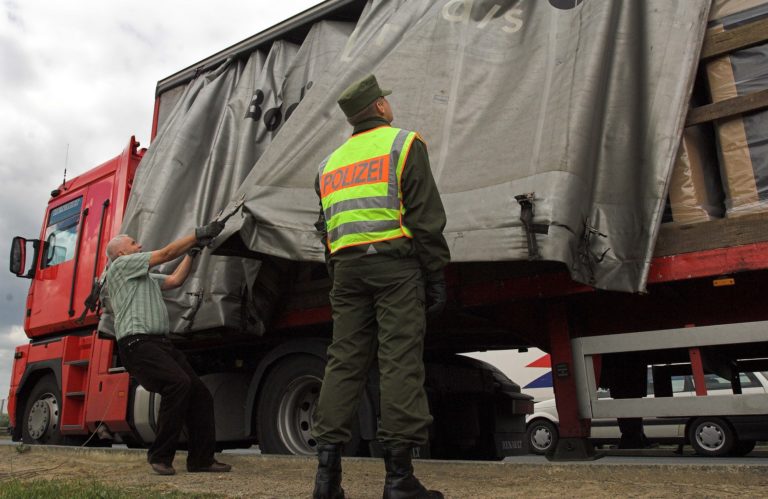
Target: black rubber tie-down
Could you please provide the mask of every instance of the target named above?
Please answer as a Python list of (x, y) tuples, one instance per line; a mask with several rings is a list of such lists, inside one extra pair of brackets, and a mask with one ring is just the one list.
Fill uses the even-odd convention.
[(516, 195), (515, 198), (520, 205), (521, 209), (520, 219), (523, 225), (526, 235), (528, 250), (528, 256), (529, 260), (537, 260), (541, 259), (536, 238), (536, 234), (548, 234), (549, 226), (546, 224), (538, 224), (533, 222), (534, 214), (534, 201), (535, 193), (525, 193), (527, 194)]

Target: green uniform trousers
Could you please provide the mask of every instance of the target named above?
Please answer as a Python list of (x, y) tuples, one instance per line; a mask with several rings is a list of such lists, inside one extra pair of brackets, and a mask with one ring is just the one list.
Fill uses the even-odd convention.
[(377, 438), (387, 447), (422, 445), (428, 442), (428, 428), (432, 421), (424, 385), (423, 347), (425, 330), (424, 285), (420, 267), (416, 259), (372, 259), (372, 263), (366, 263), (366, 256), (354, 261), (338, 262), (334, 267), (334, 280), (330, 298), (333, 310), (333, 340), (327, 351), (328, 361), (315, 414), (312, 433), (319, 443), (328, 444), (344, 443), (349, 440), (351, 425), (358, 412), (359, 402), (372, 362), (378, 357), (380, 380), (381, 418)]

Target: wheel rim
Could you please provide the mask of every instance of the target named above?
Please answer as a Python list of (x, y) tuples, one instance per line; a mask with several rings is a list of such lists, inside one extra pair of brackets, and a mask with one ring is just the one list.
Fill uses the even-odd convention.
[(312, 416), (318, 399), (322, 380), (312, 375), (306, 375), (297, 378), (289, 384), (280, 401), (277, 425), (281, 440), (291, 453), (299, 455), (314, 455), (317, 444), (310, 432), (313, 424)]
[(695, 433), (695, 437), (698, 444), (704, 449), (708, 451), (713, 452), (720, 450), (725, 444), (725, 437), (723, 429), (719, 425), (709, 422), (698, 426)]
[(33, 440), (41, 440), (57, 428), (59, 416), (58, 403), (54, 395), (50, 393), (46, 393), (39, 398), (32, 406), (27, 422), (28, 433)]
[(552, 435), (551, 431), (547, 428), (543, 426), (536, 426), (531, 433), (531, 445), (536, 449), (540, 451), (545, 451), (551, 446), (552, 442)]

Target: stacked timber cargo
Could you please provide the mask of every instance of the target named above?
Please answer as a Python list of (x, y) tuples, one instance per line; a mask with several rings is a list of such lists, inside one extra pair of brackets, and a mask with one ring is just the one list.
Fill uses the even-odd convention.
[(669, 185), (668, 207), (671, 211), (671, 217), (669, 211), (665, 215), (665, 221), (672, 221), (682, 224), (688, 224), (709, 221), (723, 216), (723, 192), (718, 171), (718, 166), (711, 142), (712, 131), (705, 126), (694, 126), (685, 128)]
[[(768, 110), (763, 109), (714, 121), (725, 195), (726, 216), (731, 217), (767, 210), (768, 206)], [(706, 70), (712, 101), (716, 103), (768, 89), (768, 42), (762, 42), (707, 61)], [(709, 33), (725, 32), (752, 25), (768, 17), (768, 0), (716, 0), (711, 11)]]
[[(768, 0), (713, 0), (701, 68), (712, 104), (707, 112), (699, 113), (700, 125), (688, 126), (685, 131), (669, 186), (669, 205), (672, 214), (665, 219), (684, 224), (708, 221), (724, 215), (728, 218), (768, 211), (768, 110), (757, 101), (766, 101), (757, 94), (768, 89), (768, 41), (759, 41), (759, 32), (768, 33)], [(726, 52), (728, 43), (739, 48)], [(712, 56), (712, 50), (725, 52)], [(713, 154), (713, 141), (718, 153)]]

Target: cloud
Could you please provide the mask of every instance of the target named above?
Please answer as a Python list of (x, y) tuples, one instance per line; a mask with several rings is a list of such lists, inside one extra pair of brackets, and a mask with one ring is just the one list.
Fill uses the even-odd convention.
[(9, 0), (3, 1), (3, 9), (5, 12), (6, 18), (9, 23), (19, 26), (21, 28), (23, 28), (23, 24), (17, 13), (18, 6), (17, 2)]
[(15, 40), (6, 36), (0, 36), (0, 58), (3, 62), (0, 71), (0, 83), (6, 92), (11, 91), (28, 84), (35, 79), (36, 76), (33, 68), (25, 57), (23, 47)]

